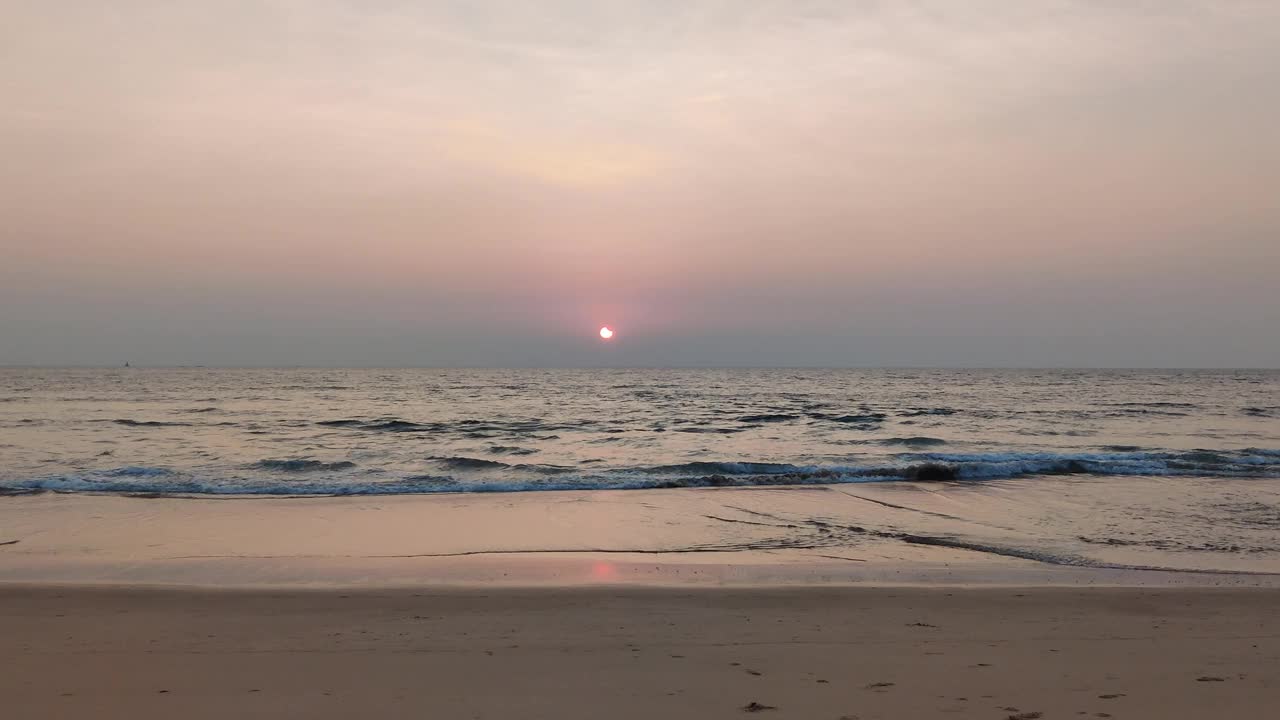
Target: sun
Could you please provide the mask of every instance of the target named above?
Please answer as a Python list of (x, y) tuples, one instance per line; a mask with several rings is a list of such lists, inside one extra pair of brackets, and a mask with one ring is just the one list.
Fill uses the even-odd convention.
[(607, 340), (611, 339), (615, 334), (613, 330), (607, 326), (605, 326), (600, 328), (599, 335), (602, 339)]

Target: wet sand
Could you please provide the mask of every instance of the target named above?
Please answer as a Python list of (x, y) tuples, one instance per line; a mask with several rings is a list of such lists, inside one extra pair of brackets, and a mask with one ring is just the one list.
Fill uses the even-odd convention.
[(1269, 493), (1270, 484), (1248, 481), (1198, 481), (1130, 478), (1122, 482), (1038, 478), (986, 483), (871, 483), (862, 485), (397, 496), (235, 498), (47, 494), (0, 498), (0, 559), (0, 582), (212, 586), (306, 585), (311, 586), (571, 585), (593, 583), (774, 585), (852, 583), (952, 583), (1267, 586), (1280, 585), (1280, 559), (1271, 516), (1214, 523), (1196, 510)]
[(7, 718), (279, 718), (420, 717), (443, 718), (923, 718), (1267, 718), (1280, 701), (1280, 591), (1266, 589), (872, 588), (677, 589), (600, 587), (547, 589), (251, 591), (62, 588), (9, 585), (0, 588), (0, 691)]

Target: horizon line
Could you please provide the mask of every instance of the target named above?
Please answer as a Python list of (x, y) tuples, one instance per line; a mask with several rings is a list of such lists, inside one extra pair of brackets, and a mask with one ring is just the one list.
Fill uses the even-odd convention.
[(510, 366), (452, 365), (378, 365), (241, 364), (219, 365), (186, 364), (130, 365), (82, 364), (14, 364), (0, 363), (1, 370), (26, 369), (57, 370), (168, 369), (250, 370), (255, 369), (322, 370), (774, 370), (1044, 370), (1117, 371), (1280, 371), (1280, 367), (1207, 365), (1203, 366), (1148, 366), (992, 365), (689, 365), (517, 365)]

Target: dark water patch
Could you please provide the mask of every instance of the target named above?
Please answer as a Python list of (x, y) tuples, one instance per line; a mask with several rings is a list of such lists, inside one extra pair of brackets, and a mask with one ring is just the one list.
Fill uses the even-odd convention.
[(469, 469), (473, 470), (511, 468), (509, 464), (498, 461), (460, 456), (432, 456), (426, 459), (445, 467), (457, 469)]
[(657, 466), (639, 469), (640, 472), (653, 473), (748, 475), (758, 474), (780, 474), (801, 472), (805, 469), (795, 465), (780, 463), (755, 462), (703, 461), (696, 461), (684, 463)]
[(1227, 457), (1221, 453), (1209, 450), (1198, 449), (1182, 453), (1176, 457), (1178, 462), (1189, 464), (1212, 465), (1228, 462)]
[(191, 426), (191, 423), (183, 422), (157, 421), (142, 421), (130, 419), (116, 419), (109, 421), (117, 424), (132, 427), (182, 427)]
[(329, 427), (362, 427), (366, 425), (366, 421), (351, 419), (342, 419), (340, 420), (330, 420), (317, 422), (318, 425)]
[(396, 419), (391, 419), (373, 422), (367, 425), (362, 428), (373, 431), (405, 433), (420, 433), (435, 432), (441, 429), (439, 425), (435, 424), (425, 424)]
[(455, 479), (449, 476), (444, 476), (425, 474), (406, 476), (403, 480), (414, 482), (426, 482), (444, 485), (456, 486), (460, 483)]
[(736, 475), (718, 474), (661, 479), (648, 481), (641, 487), (659, 489), (767, 486), (810, 485), (822, 482), (836, 482), (839, 474), (832, 472), (797, 472), (795, 473), (772, 473), (764, 475)]
[(1180, 411), (1164, 409), (1137, 407), (1127, 407), (1116, 409), (1106, 414), (1113, 416), (1154, 416), (1177, 417), (1187, 417), (1189, 413)]
[(878, 444), (891, 446), (896, 445), (900, 445), (910, 447), (929, 447), (945, 445), (948, 441), (938, 438), (923, 436), (910, 436), (908, 437), (896, 437), (879, 440)]
[(384, 418), (373, 420), (344, 419), (320, 421), (315, 424), (322, 426), (348, 428), (378, 432), (413, 433), (420, 433), (437, 432), (443, 429), (442, 425), (437, 423), (427, 424), (417, 423), (395, 418)]
[(145, 466), (126, 466), (102, 471), (101, 474), (106, 477), (139, 477), (162, 478), (177, 476), (177, 473), (169, 468)]
[(346, 419), (319, 421), (318, 425), (329, 427), (338, 427), (380, 432), (453, 434), (474, 438), (490, 438), (502, 436), (528, 436), (537, 439), (551, 437), (547, 434), (555, 431), (574, 430), (612, 432), (626, 432), (622, 430), (610, 428), (600, 429), (598, 423), (584, 420), (551, 422), (536, 419), (514, 420), (490, 420), (468, 419), (451, 422), (419, 423), (396, 418), (383, 418), (375, 420)]
[(1268, 418), (1280, 418), (1280, 406), (1263, 407), (1259, 406), (1247, 407), (1242, 409), (1242, 413), (1246, 416)]
[(249, 467), (257, 469), (293, 473), (302, 473), (347, 470), (356, 467), (355, 463), (348, 461), (327, 462), (313, 459), (299, 458), (301, 459), (267, 459), (258, 461)]
[(547, 464), (519, 464), (512, 466), (513, 470), (519, 472), (527, 472), (542, 475), (561, 475), (573, 472), (577, 469), (571, 466), (566, 466)]
[(938, 408), (917, 408), (899, 413), (899, 417), (945, 416), (953, 415), (960, 411), (951, 408), (942, 407)]
[(504, 455), (525, 456), (539, 453), (538, 449), (515, 446), (496, 445), (491, 445), (487, 450), (490, 454)]
[(775, 414), (766, 414), (748, 415), (740, 416), (738, 420), (745, 423), (760, 423), (783, 422), (791, 421), (799, 419), (802, 416), (793, 414), (773, 413)]
[(1162, 401), (1144, 401), (1140, 402), (1106, 402), (1101, 404), (1105, 406), (1114, 407), (1165, 408), (1190, 409), (1195, 409), (1199, 407), (1197, 404), (1184, 402)]
[(196, 414), (218, 412), (220, 408), (209, 406), (211, 407), (205, 407), (188, 409), (181, 412)]
[(750, 429), (761, 427), (760, 425), (751, 424), (738, 427), (694, 427), (674, 428), (674, 432), (694, 434), (734, 434), (743, 432)]
[(26, 487), (10, 487), (0, 486), (0, 497), (21, 496), (39, 495), (50, 491), (44, 488), (34, 487), (30, 488)]
[(810, 412), (807, 416), (813, 419), (844, 424), (874, 424), (883, 422), (887, 417), (886, 413), (872, 412), (866, 412), (858, 414), (848, 414), (838, 415)]
[(952, 482), (960, 479), (960, 474), (957, 468), (939, 463), (927, 463), (907, 468), (904, 474), (905, 478), (919, 482)]

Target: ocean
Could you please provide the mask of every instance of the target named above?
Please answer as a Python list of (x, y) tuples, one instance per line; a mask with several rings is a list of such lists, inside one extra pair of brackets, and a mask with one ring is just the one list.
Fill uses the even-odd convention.
[(1006, 478), (1073, 475), (1280, 479), (1280, 371), (868, 370), (734, 369), (730, 370), (178, 369), (8, 369), (0, 370), (0, 488), (9, 491), (289, 495), (528, 491), (575, 489), (857, 483), (903, 480), (980, 482)]
[[(238, 546), (293, 544), (286, 556), (381, 554), (565, 551), (596, 548), (644, 553), (819, 553), (862, 551), (893, 564), (930, 546), (970, 557), (1088, 568), (1170, 570), (1251, 576), (1280, 574), (1280, 371), (667, 369), (655, 370), (263, 369), (7, 369), (0, 370), (0, 494), (25, 503), (8, 530), (32, 552), (35, 536), (74, 544), (105, 533), (96, 543), (140, 543), (131, 556), (186, 542), (191, 555)], [(191, 508), (177, 526), (165, 525), (145, 510), (150, 497)], [(344, 520), (321, 533), (311, 510), (333, 520), (334, 496), (346, 497)], [(132, 507), (83, 501), (140, 498)], [(378, 524), (368, 525), (363, 511), (377, 511)], [(556, 491), (623, 490), (603, 495)], [(426, 494), (449, 501), (424, 506)], [(188, 538), (188, 523), (206, 529)]]

